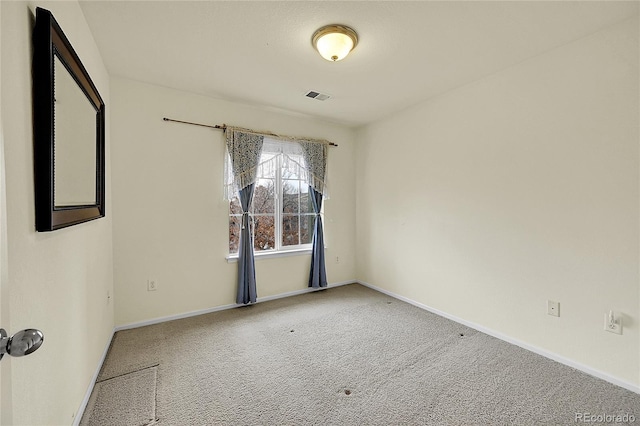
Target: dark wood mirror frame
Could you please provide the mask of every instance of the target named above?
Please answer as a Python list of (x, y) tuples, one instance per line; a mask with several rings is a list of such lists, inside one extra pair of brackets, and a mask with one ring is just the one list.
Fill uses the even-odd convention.
[[(69, 41), (49, 10), (36, 8), (36, 21), (33, 37), (34, 56), (33, 61), (34, 143), (34, 162), (36, 221), (36, 231), (51, 231), (81, 223), (105, 216), (105, 106), (96, 88)], [(55, 56), (63, 64), (96, 111), (96, 180), (95, 203), (81, 205), (55, 206), (55, 137), (54, 60)]]

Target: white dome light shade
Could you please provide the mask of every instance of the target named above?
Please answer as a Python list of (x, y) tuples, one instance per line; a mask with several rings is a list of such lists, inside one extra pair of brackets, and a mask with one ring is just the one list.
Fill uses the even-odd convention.
[(357, 35), (354, 30), (348, 27), (340, 25), (328, 25), (317, 30), (312, 37), (312, 44), (324, 59), (331, 61), (338, 61), (346, 57), (349, 53), (357, 44), (358, 40)]

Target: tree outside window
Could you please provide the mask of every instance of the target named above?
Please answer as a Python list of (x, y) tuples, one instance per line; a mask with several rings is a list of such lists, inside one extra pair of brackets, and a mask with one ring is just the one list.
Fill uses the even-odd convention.
[[(260, 161), (252, 205), (250, 213), (250, 225), (254, 240), (254, 250), (257, 252), (289, 250), (311, 246), (315, 215), (309, 194), (309, 189), (307, 184), (301, 177), (300, 165), (305, 163), (302, 156), (267, 153), (263, 153)], [(229, 253), (234, 254), (238, 252), (242, 214), (242, 208), (237, 195), (230, 200), (229, 229)]]

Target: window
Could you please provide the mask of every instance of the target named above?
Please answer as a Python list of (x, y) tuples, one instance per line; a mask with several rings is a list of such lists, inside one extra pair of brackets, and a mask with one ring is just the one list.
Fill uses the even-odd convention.
[[(259, 166), (250, 214), (250, 225), (253, 236), (255, 253), (284, 251), (311, 248), (315, 218), (315, 215), (309, 194), (309, 188), (304, 177), (304, 158), (296, 144), (272, 140), (265, 138)], [(231, 255), (237, 254), (238, 250), (242, 217), (242, 208), (237, 194), (230, 199), (229, 216), (229, 251)]]

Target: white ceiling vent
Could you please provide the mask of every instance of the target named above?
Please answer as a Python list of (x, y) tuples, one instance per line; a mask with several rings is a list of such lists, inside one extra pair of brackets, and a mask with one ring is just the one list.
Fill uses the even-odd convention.
[(321, 101), (323, 101), (330, 98), (331, 96), (327, 94), (323, 94), (315, 91), (310, 91), (305, 94), (306, 98), (307, 97)]

